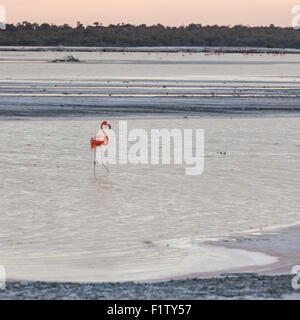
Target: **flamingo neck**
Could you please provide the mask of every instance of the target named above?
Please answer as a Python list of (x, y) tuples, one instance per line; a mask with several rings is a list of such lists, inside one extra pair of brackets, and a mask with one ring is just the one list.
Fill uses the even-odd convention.
[(105, 131), (104, 130), (104, 129), (101, 125), (101, 129), (103, 133), (105, 138), (104, 143), (104, 145), (107, 145), (109, 141), (109, 139)]

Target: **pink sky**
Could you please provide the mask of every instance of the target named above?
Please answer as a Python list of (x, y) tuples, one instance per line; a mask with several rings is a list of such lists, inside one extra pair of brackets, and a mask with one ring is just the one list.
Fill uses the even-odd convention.
[(292, 17), (291, 9), (295, 5), (300, 5), (300, 0), (151, 0), (86, 0), (82, 1), (62, 0), (0, 0), (0, 4), (6, 7), (7, 19), (7, 23), (24, 21), (37, 22), (47, 22), (59, 24), (67, 23), (75, 25), (78, 20), (85, 24), (91, 24), (96, 21), (101, 21), (104, 25), (121, 22), (136, 24), (153, 24), (160, 23), (166, 25), (178, 25), (191, 23), (233, 25), (237, 24), (252, 25), (268, 25), (272, 23), (276, 25), (285, 26), (290, 26)]

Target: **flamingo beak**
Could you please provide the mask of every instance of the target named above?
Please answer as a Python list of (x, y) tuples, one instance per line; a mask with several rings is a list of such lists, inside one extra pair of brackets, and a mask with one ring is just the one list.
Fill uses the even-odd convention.
[(108, 129), (111, 129), (111, 125), (109, 124), (106, 125), (110, 128)]

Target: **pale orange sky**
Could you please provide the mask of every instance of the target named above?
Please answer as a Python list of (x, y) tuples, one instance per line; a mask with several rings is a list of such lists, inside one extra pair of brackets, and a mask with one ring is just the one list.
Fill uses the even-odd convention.
[(112, 23), (153, 24), (160, 23), (166, 25), (178, 25), (191, 23), (233, 25), (237, 24), (250, 25), (268, 25), (272, 23), (276, 25), (285, 26), (290, 26), (292, 17), (291, 9), (295, 5), (300, 5), (300, 0), (151, 0), (86, 0), (82, 1), (62, 0), (0, 0), (0, 4), (6, 7), (7, 23), (27, 21), (40, 23), (44, 22), (60, 24), (68, 23), (74, 26), (78, 20), (85, 24), (91, 24), (96, 21), (102, 22), (105, 25)]

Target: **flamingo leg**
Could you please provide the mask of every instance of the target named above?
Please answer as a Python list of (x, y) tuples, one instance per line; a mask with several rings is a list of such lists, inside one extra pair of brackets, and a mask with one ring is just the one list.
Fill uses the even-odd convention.
[(94, 176), (96, 179), (96, 152), (97, 146), (94, 150)]

